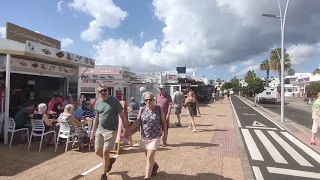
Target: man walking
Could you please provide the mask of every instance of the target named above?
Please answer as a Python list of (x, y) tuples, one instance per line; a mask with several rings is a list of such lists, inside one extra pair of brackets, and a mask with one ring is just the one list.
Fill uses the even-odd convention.
[(181, 127), (181, 123), (180, 118), (181, 110), (183, 106), (184, 102), (184, 93), (179, 90), (179, 87), (175, 87), (174, 90), (175, 91), (173, 97), (174, 110), (175, 114), (177, 116), (177, 120), (176, 124), (175, 122), (176, 126)]
[[(163, 85), (160, 85), (159, 88), (160, 91), (156, 96), (155, 100), (157, 105), (161, 107), (162, 111), (164, 112), (167, 125), (167, 130), (169, 129), (170, 117), (172, 101), (171, 96), (166, 93)], [(163, 146), (165, 146), (167, 145), (166, 140), (164, 143), (163, 141)]]
[(96, 115), (94, 120), (93, 127), (90, 139), (92, 143), (95, 137), (95, 151), (96, 155), (97, 155), (103, 159), (103, 173), (100, 180), (107, 180), (107, 173), (111, 170), (113, 163), (117, 160), (114, 158), (110, 158), (109, 155), (114, 146), (117, 134), (118, 126), (119, 122), (119, 115), (122, 120), (123, 125), (126, 130), (126, 137), (130, 136), (130, 131), (127, 119), (124, 114), (123, 108), (118, 99), (114, 97), (109, 95), (108, 89), (106, 86), (100, 85), (97, 89), (101, 97), (101, 98), (96, 101), (95, 106)]

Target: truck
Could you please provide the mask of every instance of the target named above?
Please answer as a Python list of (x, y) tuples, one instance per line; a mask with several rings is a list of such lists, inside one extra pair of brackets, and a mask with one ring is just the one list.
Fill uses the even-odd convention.
[(280, 96), (278, 92), (277, 93), (277, 88), (275, 87), (264, 87), (264, 91), (263, 92), (258, 94), (257, 97), (257, 102), (260, 103), (271, 103), (275, 104), (279, 102), (280, 102)]

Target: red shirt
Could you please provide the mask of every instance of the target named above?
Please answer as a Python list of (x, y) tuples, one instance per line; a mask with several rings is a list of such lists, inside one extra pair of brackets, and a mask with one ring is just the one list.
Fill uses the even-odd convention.
[(162, 93), (158, 93), (156, 96), (156, 104), (160, 106), (163, 111), (165, 115), (167, 115), (169, 110), (169, 106), (172, 102), (172, 100), (171, 96), (167, 95), (167, 93), (165, 93), (163, 97), (161, 94)]
[(60, 99), (59, 97), (58, 101), (54, 101), (54, 99), (50, 100), (49, 104), (48, 105), (48, 109), (50, 114), (51, 114), (55, 111), (53, 111), (54, 105), (59, 103), (59, 105), (60, 103), (62, 107), (62, 111), (64, 107), (64, 103), (61, 97)]

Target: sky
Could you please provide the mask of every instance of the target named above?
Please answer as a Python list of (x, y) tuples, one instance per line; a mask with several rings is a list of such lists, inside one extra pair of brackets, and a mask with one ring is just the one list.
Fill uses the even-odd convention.
[[(277, 0), (198, 0), (82, 0), (48, 0), (44, 1), (34, 0), (23, 1), (19, 0), (4, 1), (0, 7), (0, 37), (5, 35), (5, 22), (10, 22), (62, 41), (62, 49), (96, 59), (97, 64), (129, 66), (134, 73), (153, 73), (155, 67), (156, 71), (172, 71), (178, 66), (187, 66), (187, 73), (196, 72), (196, 76), (205, 76), (212, 80), (218, 78), (229, 80), (233, 77), (243, 78), (248, 70), (255, 70), (258, 76), (265, 77), (265, 72), (259, 71), (259, 64), (269, 56), (270, 48), (280, 47), (280, 23), (279, 19), (260, 16), (264, 13), (279, 15)], [(290, 2), (287, 15), (285, 41), (284, 46), (290, 55), (296, 73), (311, 72), (320, 65), (320, 0), (295, 0)], [(280, 0), (284, 11), (286, 0)], [(277, 73), (271, 73), (271, 76), (277, 77)]]

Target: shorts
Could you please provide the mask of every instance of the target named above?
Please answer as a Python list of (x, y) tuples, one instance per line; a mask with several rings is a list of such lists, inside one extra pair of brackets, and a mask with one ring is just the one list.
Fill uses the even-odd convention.
[(181, 113), (182, 107), (174, 107), (174, 111), (175, 115), (180, 115)]
[(141, 149), (152, 150), (157, 150), (159, 146), (160, 142), (160, 137), (152, 139), (147, 139), (149, 138), (142, 137), (140, 141), (140, 147)]
[(106, 149), (111, 150), (115, 147), (114, 146), (116, 139), (117, 135), (117, 131), (104, 130), (106, 131), (97, 130), (95, 136), (95, 149), (102, 148)]

